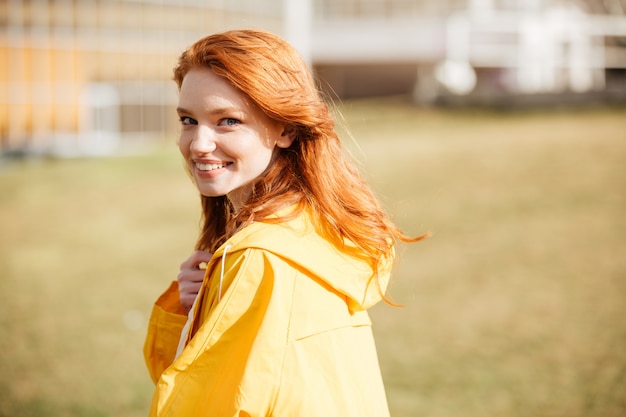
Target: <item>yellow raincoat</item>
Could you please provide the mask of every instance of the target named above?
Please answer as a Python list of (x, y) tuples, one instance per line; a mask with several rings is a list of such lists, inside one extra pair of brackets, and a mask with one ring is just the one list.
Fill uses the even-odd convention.
[[(156, 303), (150, 321), (144, 352), (151, 376), (157, 384), (149, 416), (190, 417), (194, 416), (229, 417), (239, 416), (268, 417), (384, 417), (389, 415), (367, 308), (381, 300), (379, 288), (370, 266), (340, 252), (314, 230), (305, 214), (283, 224), (254, 223), (237, 233), (217, 250), (209, 264), (203, 286), (188, 317), (182, 313), (175, 281)], [(391, 261), (379, 275), (380, 286), (385, 289), (389, 276)]]

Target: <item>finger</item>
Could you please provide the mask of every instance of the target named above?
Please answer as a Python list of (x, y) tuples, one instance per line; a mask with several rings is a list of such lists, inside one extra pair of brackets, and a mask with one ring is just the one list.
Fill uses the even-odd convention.
[(192, 282), (201, 281), (204, 276), (205, 270), (193, 269), (184, 269), (179, 272), (177, 276), (177, 281), (182, 282)]
[(205, 274), (205, 270), (187, 270), (189, 269), (178, 272), (180, 273), (177, 276), (177, 280), (179, 283), (179, 285), (185, 285), (188, 283), (201, 283), (204, 279)]
[(187, 269), (198, 269), (202, 263), (207, 264), (211, 259), (212, 255), (208, 252), (202, 251), (197, 250), (192, 253), (190, 257), (183, 262), (180, 266), (180, 270)]
[(183, 306), (183, 312), (188, 313), (192, 306), (194, 301), (195, 301), (196, 295), (186, 294), (180, 294), (180, 297), (179, 297), (182, 308)]
[(212, 254), (204, 251), (197, 251), (193, 254), (198, 264), (203, 263), (208, 263), (212, 258)]
[(199, 290), (201, 286), (201, 283), (183, 282), (178, 285), (178, 290), (181, 295), (190, 294), (196, 295)]

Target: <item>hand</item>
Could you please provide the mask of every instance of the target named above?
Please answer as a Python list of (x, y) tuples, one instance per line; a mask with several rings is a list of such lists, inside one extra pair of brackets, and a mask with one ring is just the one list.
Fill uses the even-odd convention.
[(196, 297), (201, 287), (205, 273), (205, 269), (204, 265), (210, 261), (212, 254), (202, 251), (197, 250), (186, 260), (181, 264), (179, 273), (177, 277), (180, 303), (186, 315), (191, 308)]

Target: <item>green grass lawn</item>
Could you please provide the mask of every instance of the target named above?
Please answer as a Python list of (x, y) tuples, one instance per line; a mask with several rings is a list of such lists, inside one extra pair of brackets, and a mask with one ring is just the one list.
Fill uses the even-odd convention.
[[(588, 109), (513, 113), (464, 110), (446, 111), (413, 108), (395, 100), (346, 102), (342, 112), (357, 143), (349, 146), (398, 223), (410, 234), (434, 233), (426, 242), (401, 246), (390, 298), (406, 306), (402, 310), (379, 304), (372, 312), (380, 358), (393, 416), (466, 417), (597, 417), (626, 416), (626, 112), (622, 109)], [(153, 388), (144, 366), (141, 350), (151, 303), (177, 274), (179, 265), (193, 248), (198, 226), (198, 198), (183, 170), (173, 138), (167, 147), (149, 155), (103, 159), (6, 161), (0, 166), (0, 417), (146, 416)]]

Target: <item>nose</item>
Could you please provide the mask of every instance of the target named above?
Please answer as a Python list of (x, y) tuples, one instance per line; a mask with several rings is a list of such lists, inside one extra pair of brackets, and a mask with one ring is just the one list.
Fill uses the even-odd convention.
[(214, 151), (217, 147), (215, 138), (215, 134), (210, 128), (206, 127), (199, 126), (190, 144), (190, 150), (192, 154), (199, 155), (203, 155), (208, 154)]

